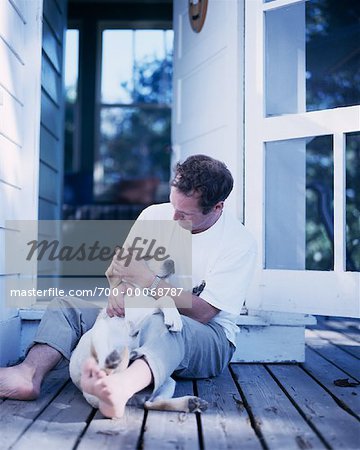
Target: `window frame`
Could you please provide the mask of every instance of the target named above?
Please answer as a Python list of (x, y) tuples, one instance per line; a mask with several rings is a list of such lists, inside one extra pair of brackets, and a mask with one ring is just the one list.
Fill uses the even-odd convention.
[[(253, 0), (245, 3), (245, 143), (245, 209), (246, 225), (255, 236), (258, 243), (258, 265), (254, 287), (250, 293), (248, 303), (266, 310), (274, 310), (341, 315), (359, 315), (359, 301), (360, 273), (346, 272), (346, 245), (345, 238), (346, 222), (345, 209), (346, 203), (345, 180), (345, 168), (346, 134), (360, 130), (360, 105), (266, 117), (265, 102), (265, 12), (298, 3), (305, 0), (276, 0), (265, 3), (261, 0)], [(334, 185), (334, 271), (328, 272), (297, 270), (273, 270), (265, 268), (265, 195), (264, 189), (265, 171), (265, 142), (329, 135), (333, 135)]]

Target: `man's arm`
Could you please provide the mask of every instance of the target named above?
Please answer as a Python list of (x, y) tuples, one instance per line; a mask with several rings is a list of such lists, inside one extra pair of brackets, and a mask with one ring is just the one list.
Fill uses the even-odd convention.
[[(220, 310), (214, 307), (200, 297), (194, 295), (189, 291), (181, 291), (162, 279), (154, 292), (154, 299), (160, 298), (164, 294), (172, 297), (180, 313), (200, 322), (205, 323), (209, 322), (213, 317), (217, 315)], [(132, 259), (130, 263), (125, 266), (124, 262), (118, 260), (115, 255), (113, 259), (112, 268), (112, 275), (130, 283), (145, 289), (149, 288), (154, 280), (155, 274), (148, 267), (143, 260)], [(121, 307), (121, 299), (112, 297), (109, 301), (112, 306), (111, 311), (114, 315), (118, 315), (116, 312), (116, 303)], [(161, 292), (161, 288), (163, 291), (162, 295), (157, 295)]]

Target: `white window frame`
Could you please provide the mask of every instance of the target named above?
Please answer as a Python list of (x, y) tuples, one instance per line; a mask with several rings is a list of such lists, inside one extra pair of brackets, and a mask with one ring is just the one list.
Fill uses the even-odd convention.
[[(246, 0), (245, 5), (245, 196), (245, 211), (246, 225), (254, 235), (258, 243), (258, 265), (255, 278), (247, 302), (248, 307), (270, 310), (346, 316), (359, 316), (360, 308), (360, 273), (345, 271), (346, 250), (345, 235), (346, 218), (345, 213), (345, 134), (360, 131), (360, 105), (272, 117), (265, 117), (264, 62), (265, 47), (264, 30), (265, 12), (305, 0), (276, 0), (266, 3), (261, 0)], [(319, 136), (334, 135), (334, 270), (330, 272), (298, 270), (277, 270), (265, 269), (265, 247), (264, 243), (265, 199), (264, 191), (265, 179), (265, 165), (264, 150), (266, 142)]]

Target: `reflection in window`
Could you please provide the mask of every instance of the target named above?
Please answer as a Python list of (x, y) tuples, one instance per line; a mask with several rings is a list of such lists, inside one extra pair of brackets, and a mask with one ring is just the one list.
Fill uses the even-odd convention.
[(360, 2), (356, 0), (309, 0), (270, 10), (265, 12), (265, 39), (266, 51), (265, 68), (266, 114), (268, 116), (334, 108), (360, 104)]
[(65, 153), (64, 168), (65, 172), (70, 172), (74, 170), (76, 162), (75, 159), (75, 154), (77, 135), (76, 136), (77, 122), (78, 72), (79, 52), (79, 30), (75, 29), (70, 29), (66, 31), (65, 73)]
[(321, 137), (272, 142), (266, 143), (265, 163), (265, 267), (269, 269), (318, 270), (333, 270), (333, 237), (334, 233), (333, 208), (333, 167), (332, 136), (323, 136)]
[(313, 0), (306, 3), (306, 82), (307, 110), (315, 110), (360, 104), (360, 0)]
[(172, 90), (171, 82), (172, 74), (172, 66), (173, 32), (160, 30), (104, 30), (103, 35), (103, 48), (101, 82), (101, 101), (99, 151), (95, 165), (94, 176), (94, 193), (97, 202), (107, 202), (148, 204), (158, 201), (166, 201), (168, 194), (168, 183), (170, 175), (171, 112)]
[(360, 175), (360, 133), (351, 133), (346, 136), (346, 248), (346, 270), (351, 271), (360, 271)]

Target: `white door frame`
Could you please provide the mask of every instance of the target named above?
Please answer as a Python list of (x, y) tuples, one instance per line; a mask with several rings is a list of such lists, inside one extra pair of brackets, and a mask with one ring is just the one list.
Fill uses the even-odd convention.
[[(345, 271), (345, 227), (346, 223), (345, 212), (345, 133), (360, 131), (360, 106), (356, 106), (270, 117), (265, 117), (264, 62), (264, 15), (266, 11), (288, 5), (298, 3), (305, 0), (276, 0), (266, 3), (261, 0), (246, 0), (245, 5), (245, 164), (245, 224), (254, 235), (258, 243), (258, 265), (256, 275), (250, 291), (247, 303), (249, 307), (267, 310), (299, 312), (316, 314), (350, 316), (360, 316), (359, 273)], [(334, 149), (334, 271), (276, 270), (265, 269), (265, 247), (264, 243), (265, 203), (264, 189), (265, 171), (264, 147), (266, 142), (317, 136), (333, 135)]]

